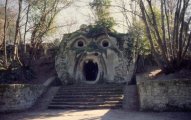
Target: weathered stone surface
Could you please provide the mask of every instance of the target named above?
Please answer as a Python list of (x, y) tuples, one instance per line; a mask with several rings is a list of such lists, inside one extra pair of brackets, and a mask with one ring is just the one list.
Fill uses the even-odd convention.
[(123, 107), (125, 110), (132, 111), (138, 111), (139, 109), (139, 104), (138, 97), (137, 86), (135, 85), (126, 85), (124, 91)]
[(81, 29), (69, 35), (64, 35), (62, 42), (61, 42), (59, 51), (57, 57), (56, 55), (56, 60), (55, 64), (57, 73), (59, 78), (63, 83), (63, 84), (84, 83), (92, 84), (105, 82), (114, 83), (123, 83), (129, 81), (131, 78), (132, 72), (134, 67), (132, 58), (133, 54), (132, 52), (132, 48), (129, 48), (130, 41), (132, 42), (129, 37), (129, 36), (124, 34), (116, 36), (113, 32), (98, 31), (97, 30), (95, 34), (90, 32), (92, 30), (86, 29)]
[(44, 92), (45, 88), (46, 87), (42, 85), (38, 85), (22, 84), (0, 84), (0, 112), (8, 112), (18, 110), (24, 110), (31, 107), (36, 101), (39, 96)]
[(191, 110), (191, 80), (187, 79), (178, 79), (176, 80), (138, 80), (138, 89), (140, 105), (140, 109), (143, 110), (165, 111), (189, 111)]

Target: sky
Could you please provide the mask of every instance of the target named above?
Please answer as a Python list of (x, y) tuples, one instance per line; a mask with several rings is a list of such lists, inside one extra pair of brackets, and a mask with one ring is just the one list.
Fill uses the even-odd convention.
[[(94, 23), (94, 18), (93, 13), (89, 6), (89, 3), (94, 0), (73, 0), (74, 2), (71, 6), (66, 9), (62, 10), (57, 16), (55, 22), (56, 20), (56, 25), (61, 26), (68, 24), (75, 23), (71, 26), (67, 26), (62, 28), (59, 28), (55, 34), (52, 34), (52, 35), (45, 38), (47, 40), (52, 40), (56, 38), (62, 39), (63, 34), (72, 32), (77, 30), (83, 24), (90, 24)], [(111, 7), (110, 10), (111, 15), (114, 19), (117, 24), (114, 28), (117, 32), (124, 33), (128, 32), (127, 31), (127, 27), (124, 16), (123, 16), (118, 7)], [(130, 5), (132, 4), (131, 0), (112, 0), (111, 6), (121, 5), (120, 1), (124, 1), (127, 9), (130, 10)], [(18, 0), (9, 0), (10, 3), (9, 6), (11, 8), (17, 9), (16, 3), (14, 3)], [(127, 15), (130, 22), (132, 21), (131, 14), (132, 13), (128, 13)], [(4, 0), (0, 0), (0, 4), (4, 3), (6, 1)], [(191, 8), (190, 6), (190, 10), (191, 12)], [(30, 36), (29, 34), (28, 36)]]
[[(94, 0), (72, 0), (74, 1), (72, 5), (71, 6), (67, 8), (62, 10), (57, 16), (55, 21), (58, 26), (62, 26), (68, 24), (75, 23), (71, 26), (67, 26), (62, 28), (59, 28), (55, 34), (51, 34), (53, 35), (44, 38), (49, 40), (57, 38), (61, 39), (63, 35), (63, 34), (72, 32), (77, 30), (83, 24), (93, 24), (94, 22), (94, 16), (92, 11), (90, 8), (89, 3)], [(127, 32), (127, 27), (121, 26), (124, 22), (125, 21), (122, 14), (120, 12), (116, 7), (112, 7), (110, 8), (111, 16), (113, 17), (117, 24), (114, 28), (117, 31), (121, 33), (123, 33)], [(10, 8), (14, 8), (16, 10), (18, 9), (18, 5), (17, 0), (8, 0), (9, 2), (9, 6)], [(118, 5), (120, 0), (112, 0), (112, 5)], [(0, 0), (0, 4), (4, 4), (5, 2), (5, 0)], [(126, 4), (129, 5), (129, 0), (123, 0), (121, 1), (126, 1)], [(26, 35), (29, 36), (31, 35)]]
[[(57, 32), (57, 33), (46, 38), (47, 39), (59, 38), (60, 39), (63, 35), (64, 33), (68, 33), (73, 32), (79, 29), (82, 24), (87, 24), (85, 25), (93, 24), (94, 22), (94, 16), (92, 11), (89, 6), (89, 3), (93, 0), (74, 0), (74, 2), (71, 6), (66, 9), (62, 10), (58, 15), (56, 19), (56, 23), (58, 26), (63, 25), (69, 24), (71, 23), (75, 23), (71, 26), (67, 26), (63, 28), (59, 28)], [(115, 7), (111, 7), (110, 10), (112, 18), (113, 17), (117, 24), (114, 28), (117, 32), (124, 33), (128, 32), (127, 31), (127, 28), (124, 21), (125, 21), (124, 17), (123, 16), (119, 10)], [(119, 4), (119, 0), (113, 0), (112, 5), (116, 5)], [(126, 1), (126, 4), (129, 5), (128, 0), (123, 0)], [(128, 7), (127, 7), (128, 9), (130, 8)], [(123, 24), (125, 25), (122, 25)]]
[[(92, 0), (76, 0), (72, 6), (67, 9), (64, 9), (57, 17), (57, 24), (64, 24), (72, 22), (73, 22), (77, 23), (71, 27), (73, 28), (69, 29), (66, 27), (65, 29), (61, 29), (61, 33), (64, 32), (64, 33), (76, 31), (74, 30), (79, 29), (80, 25), (85, 24), (92, 24), (94, 21), (94, 17), (91, 10), (89, 6), (89, 2)], [(123, 21), (124, 19), (122, 15), (117, 8), (111, 8), (110, 13), (111, 11), (111, 16), (114, 17), (115, 21), (118, 23)], [(119, 32), (127, 32), (125, 27), (118, 25), (119, 26), (115, 26), (114, 29)], [(114, 1), (112, 4), (116, 4)], [(122, 24), (121, 22), (120, 24)]]

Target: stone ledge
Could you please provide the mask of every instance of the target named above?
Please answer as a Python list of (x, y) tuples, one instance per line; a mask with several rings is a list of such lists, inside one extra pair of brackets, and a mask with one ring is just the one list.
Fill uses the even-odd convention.
[(173, 80), (138, 80), (137, 82), (139, 98), (140, 106), (140, 110), (145, 111), (187, 111), (191, 111), (191, 80), (187, 79), (175, 79)]
[(55, 79), (55, 77), (52, 77), (48, 79), (41, 85), (33, 84), (0, 84), (0, 112), (7, 112), (18, 111), (25, 110), (33, 106), (37, 100), (47, 89)]
[(47, 87), (49, 87), (51, 84), (56, 78), (56, 76), (52, 76), (54, 77), (51, 77), (44, 82), (43, 85)]

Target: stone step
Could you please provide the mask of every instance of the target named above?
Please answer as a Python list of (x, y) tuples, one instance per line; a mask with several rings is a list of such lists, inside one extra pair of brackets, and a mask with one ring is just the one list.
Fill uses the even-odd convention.
[(99, 93), (103, 94), (101, 93), (106, 94), (112, 93), (111, 94), (115, 93), (119, 93), (120, 94), (124, 92), (122, 90), (118, 91), (106, 91), (108, 90), (103, 91), (97, 90), (99, 91), (90, 91), (92, 90), (86, 91), (82, 91), (78, 90), (80, 91), (58, 91), (57, 94), (70, 94), (71, 92), (71, 94), (75, 93), (73, 94), (78, 93), (90, 94)]
[(113, 89), (111, 88), (115, 89), (124, 88), (124, 86), (87, 86), (83, 87), (81, 86), (73, 87), (69, 87), (65, 86), (67, 87), (61, 87), (61, 89), (69, 89), (73, 88), (78, 89), (87, 89), (85, 88), (90, 89)]
[(123, 91), (123, 88), (106, 88), (108, 89), (104, 88), (100, 88), (98, 89), (92, 88), (72, 88), (74, 89), (70, 88), (71, 89), (65, 88), (66, 89), (62, 88), (58, 90), (61, 91), (69, 91), (67, 92), (74, 91)]
[(60, 88), (59, 91), (79, 91), (77, 90), (84, 91), (90, 90), (95, 91), (106, 91), (104, 90), (111, 91), (118, 91), (119, 90), (120, 91), (124, 89), (122, 88)]
[(72, 85), (62, 86), (62, 88), (89, 88), (87, 87), (92, 88), (105, 88), (116, 87), (114, 88), (120, 87), (124, 87), (124, 85), (118, 84), (104, 84), (92, 85), (88, 84), (90, 85), (87, 84), (87, 85), (82, 84), (84, 85)]
[(120, 92), (60, 92), (56, 94), (57, 96), (64, 95), (121, 95), (124, 93)]
[(53, 98), (88, 98), (86, 99), (91, 98), (103, 98), (116, 97), (124, 97), (121, 95), (112, 95), (114, 94), (110, 95), (74, 95), (70, 94), (72, 95), (57, 95)]
[(122, 108), (122, 104), (116, 105), (117, 104), (112, 105), (110, 104), (107, 104), (103, 105), (49, 105), (48, 108), (51, 109), (104, 109), (108, 108), (113, 109), (117, 109)]
[(121, 97), (117, 97), (103, 98), (98, 98), (94, 97), (96, 98), (80, 98), (76, 99), (72, 98), (66, 98), (68, 99), (64, 98), (55, 98), (51, 101), (54, 102), (62, 102), (60, 101), (67, 102), (80, 102), (87, 101), (85, 102), (94, 101), (92, 102), (101, 101), (121, 101), (124, 99)]
[(76, 86), (78, 85), (73, 85), (69, 86), (71, 85), (67, 86), (62, 86), (63, 89), (67, 89), (70, 88), (68, 89), (73, 88), (90, 88), (94, 89), (95, 87), (95, 89), (100, 88), (122, 88), (125, 86), (123, 85), (100, 85), (102, 84), (98, 85), (94, 86), (96, 85), (82, 85)]
[(111, 104), (122, 104), (122, 101), (108, 101), (96, 102), (92, 101), (94, 102), (88, 102), (84, 101), (80, 102), (66, 102), (60, 101), (62, 102), (52, 102), (51, 105), (98, 105)]
[(123, 86), (121, 85), (116, 85), (110, 84), (112, 85), (84, 85), (76, 86), (78, 85), (72, 86), (64, 86), (59, 89), (57, 93), (54, 97), (48, 108), (57, 109), (88, 109), (115, 108), (120, 108), (122, 107), (123, 97)]

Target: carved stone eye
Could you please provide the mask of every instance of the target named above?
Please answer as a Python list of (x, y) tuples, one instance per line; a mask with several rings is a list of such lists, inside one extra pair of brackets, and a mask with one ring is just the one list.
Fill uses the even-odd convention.
[(82, 41), (78, 41), (77, 44), (78, 47), (83, 47), (84, 46), (84, 42)]
[(103, 40), (101, 43), (102, 47), (109, 47), (109, 45), (110, 45), (108, 40)]

